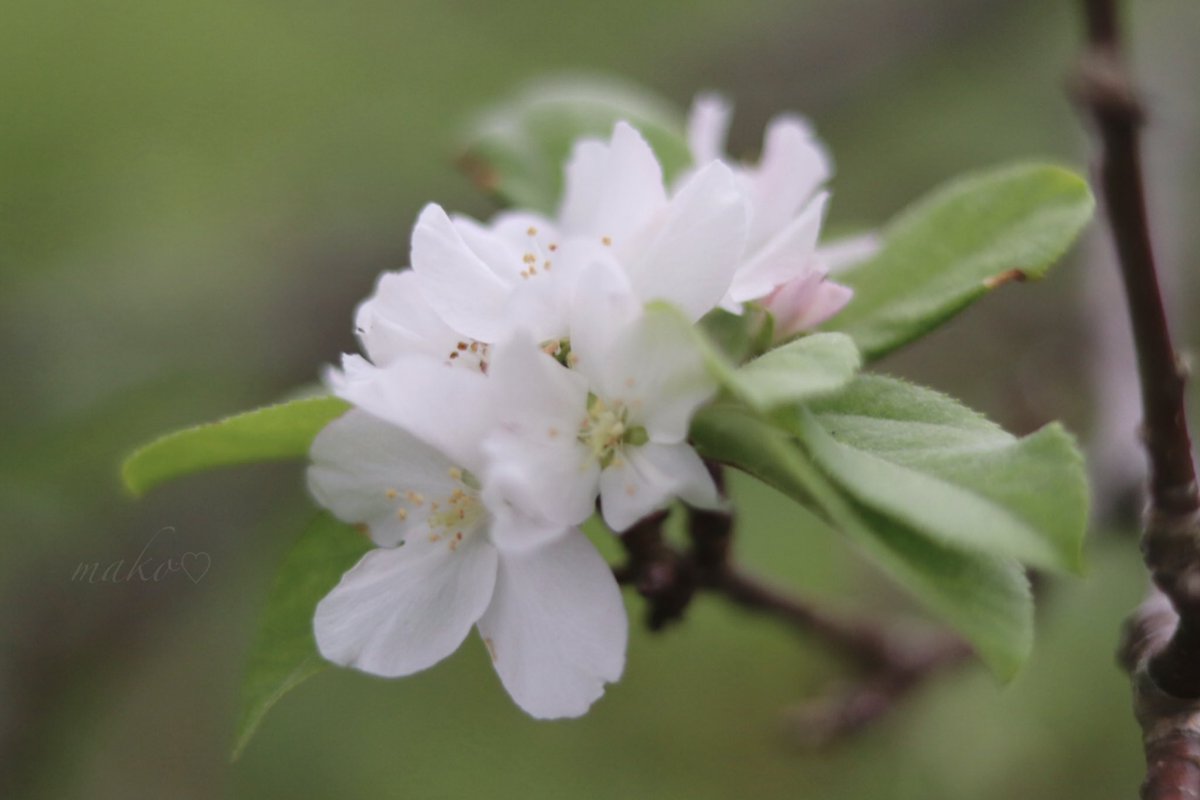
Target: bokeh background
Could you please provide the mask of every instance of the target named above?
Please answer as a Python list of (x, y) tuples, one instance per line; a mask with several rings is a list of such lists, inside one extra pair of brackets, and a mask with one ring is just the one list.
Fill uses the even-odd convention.
[[(1124, 681), (1112, 661), (1119, 621), (1143, 591), (1128, 499), (1142, 472), (1133, 432), (1138, 410), (1106, 243), (1095, 230), (1043, 285), (1008, 287), (943, 330), (879, 366), (952, 392), (1020, 433), (1061, 416), (1089, 443), (1099, 494), (1087, 578), (1048, 583), (1034, 660), (1013, 684), (1001, 688), (977, 665), (945, 674), (864, 735), (823, 752), (806, 752), (784, 722), (785, 710), (819, 694), (840, 671), (819, 649), (768, 623), (702, 598), (684, 624), (658, 636), (635, 630), (625, 678), (582, 720), (541, 724), (525, 717), (500, 689), (477, 640), (432, 671), (396, 683), (331, 670), (283, 700), (237, 764), (228, 763), (242, 664), (276, 564), (309, 515), (298, 465), (259, 467), (186, 479), (135, 503), (120, 493), (115, 468), (128, 449), (166, 430), (268, 402), (315, 378), (321, 365), (352, 349), (351, 312), (381, 271), (405, 265), (411, 221), (427, 200), (483, 217), (493, 210), (452, 167), (456, 132), (473, 111), (540, 75), (585, 69), (638, 81), (685, 106), (697, 89), (721, 89), (737, 102), (732, 151), (752, 155), (768, 117), (787, 108), (809, 114), (838, 161), (832, 223), (847, 229), (878, 224), (920, 193), (960, 171), (1025, 156), (1052, 157), (1085, 168), (1089, 146), (1063, 91), (1079, 40), (1072, 4), (1024, 0), (716, 0), (565, 2), (222, 0), (4, 0), (0, 10), (0, 336), (4, 373), (0, 471), (0, 795), (37, 798), (629, 798), (1069, 798), (1134, 796), (1142, 763)], [(1195, 344), (1198, 244), (1200, 12), (1194, 0), (1137, 3), (1132, 19), (1138, 70), (1153, 105), (1150, 163), (1155, 220), (1183, 345)], [(738, 555), (758, 570), (845, 607), (917, 616), (870, 566), (767, 489), (734, 483), (743, 516)], [(203, 579), (85, 585), (71, 580), (80, 562), (132, 561), (145, 546), (153, 557), (205, 551), (213, 564)]]

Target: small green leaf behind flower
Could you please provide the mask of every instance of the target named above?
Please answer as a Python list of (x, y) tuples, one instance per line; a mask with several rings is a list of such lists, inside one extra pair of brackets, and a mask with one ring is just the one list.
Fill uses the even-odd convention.
[(284, 694), (329, 665), (318, 653), (313, 632), (313, 619), (317, 603), (337, 584), (343, 573), (352, 567), (371, 547), (369, 540), (352, 527), (322, 512), (313, 519), (281, 564), (260, 620), (259, 629), (249, 655), (244, 679), (232, 758), (239, 757), (269, 710)]
[(864, 374), (838, 394), (823, 397), (789, 415), (788, 424), (806, 446), (818, 466), (856, 502), (951, 547), (1015, 559), (1045, 569), (1080, 572), (1089, 503), (1083, 459), (1071, 436), (1054, 423), (1020, 440), (947, 396), (891, 378)]
[(314, 436), (328, 423), (342, 414), (350, 406), (340, 399), (325, 396), (294, 400), (231, 416), (218, 421), (187, 428), (165, 435), (135, 451), (123, 463), (121, 473), (125, 488), (137, 496), (168, 480), (215, 468), (267, 461), (305, 458)]
[(642, 88), (609, 78), (579, 76), (538, 81), (477, 117), (465, 137), (460, 164), (480, 189), (516, 207), (548, 213), (555, 211), (563, 190), (563, 169), (575, 142), (582, 137), (609, 138), (616, 122), (623, 120), (635, 126), (654, 150), (668, 181), (692, 162), (686, 140), (682, 112), (667, 101)]
[(1064, 168), (1041, 164), (1018, 164), (958, 178), (915, 202), (885, 228), (881, 250), (874, 257), (837, 274), (836, 280), (854, 289), (854, 299), (824, 327), (851, 334), (868, 360), (876, 359), (932, 330), (991, 290), (1009, 282), (1041, 278), (1066, 251), (1093, 214), (1094, 200), (1084, 179)]

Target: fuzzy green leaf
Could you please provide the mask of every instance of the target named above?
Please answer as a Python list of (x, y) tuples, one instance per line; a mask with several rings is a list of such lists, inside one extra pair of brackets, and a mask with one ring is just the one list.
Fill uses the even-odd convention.
[(932, 612), (961, 633), (1000, 680), (1010, 680), (1027, 658), (1032, 646), (1033, 608), (1027, 580), (1018, 564), (1011, 560), (949, 547), (901, 523), (878, 514), (846, 496), (822, 474), (790, 435), (737, 406), (714, 406), (700, 412), (692, 424), (691, 437), (703, 457), (734, 466), (754, 476), (821, 514), (828, 522), (850, 537), (902, 586), (908, 589)]
[(1055, 423), (1020, 440), (945, 395), (883, 376), (861, 376), (843, 391), (814, 401), (808, 409), (799, 409), (789, 420), (820, 468), (859, 503), (948, 546), (1013, 558), (1038, 567), (1079, 572), (1082, 567), (1082, 544), (1087, 522), (1088, 494), (1083, 462), (1072, 437)]
[(794, 340), (768, 351), (733, 372), (728, 387), (733, 393), (753, 408), (763, 411), (823, 395), (841, 388), (854, 378), (861, 364), (859, 353), (852, 339), (844, 334), (830, 333), (814, 333)]
[(1093, 214), (1094, 201), (1085, 181), (1073, 172), (1053, 165), (1017, 164), (957, 179), (917, 201), (887, 226), (878, 255), (837, 275), (837, 280), (853, 288), (856, 294), (848, 306), (824, 327), (849, 333), (869, 360), (879, 357), (935, 328), (992, 289), (1009, 282), (1041, 278), (1064, 253)]
[(249, 463), (305, 457), (313, 439), (324, 426), (342, 414), (349, 406), (342, 400), (327, 396), (295, 400), (258, 409), (168, 434), (142, 447), (129, 456), (122, 465), (122, 480), (133, 495), (141, 495), (151, 488), (170, 479), (214, 468)]
[(322, 512), (309, 525), (281, 564), (262, 616), (256, 639), (251, 649), (242, 688), (241, 707), (232, 755), (237, 760), (269, 710), (283, 695), (328, 665), (317, 652), (312, 626), (316, 605), (337, 583), (344, 572), (354, 565), (370, 548), (370, 542), (351, 527)]

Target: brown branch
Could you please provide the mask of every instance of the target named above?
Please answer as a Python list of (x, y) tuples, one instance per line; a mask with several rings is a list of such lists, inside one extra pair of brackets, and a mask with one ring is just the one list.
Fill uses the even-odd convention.
[[(692, 547), (683, 552), (667, 542), (662, 531), (669, 512), (657, 512), (640, 521), (620, 536), (630, 560), (614, 571), (620, 582), (634, 586), (647, 601), (647, 627), (656, 631), (681, 618), (699, 590), (721, 597), (739, 607), (771, 617), (804, 636), (815, 638), (854, 665), (859, 675), (849, 688), (823, 697), (790, 715), (789, 728), (795, 739), (811, 745), (824, 744), (856, 732), (884, 715), (928, 678), (949, 666), (966, 660), (973, 652), (961, 639), (944, 633), (916, 645), (898, 640), (883, 623), (833, 612), (812, 601), (766, 583), (738, 568), (730, 559), (734, 519), (728, 511), (688, 508), (688, 529)], [(710, 465), (716, 480), (723, 490), (720, 467)]]
[(1142, 175), (1139, 135), (1144, 115), (1122, 57), (1119, 18), (1115, 0), (1082, 0), (1089, 44), (1079, 72), (1075, 94), (1094, 121), (1101, 145), (1100, 184), (1124, 284), (1137, 356), (1144, 417), (1142, 431), (1150, 466), (1149, 502), (1142, 538), (1143, 554), (1156, 590), (1129, 623), (1120, 658), (1133, 680), (1136, 715), (1143, 730), (1148, 769), (1141, 796), (1154, 799), (1200, 797), (1200, 498), (1184, 404), (1185, 369), (1172, 344), (1153, 250)]

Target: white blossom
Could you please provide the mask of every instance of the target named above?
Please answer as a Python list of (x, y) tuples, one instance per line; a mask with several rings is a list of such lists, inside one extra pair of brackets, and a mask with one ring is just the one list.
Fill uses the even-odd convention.
[(359, 410), (352, 410), (323, 430), (313, 444), (309, 483), (315, 497), (341, 519), (364, 526), (378, 547), (365, 555), (318, 605), (313, 626), (319, 650), (328, 660), (381, 676), (397, 677), (423, 670), (456, 651), (473, 626), (477, 627), (504, 686), (520, 707), (537, 718), (580, 716), (622, 672), (628, 626), (619, 590), (607, 564), (579, 530), (514, 516), (509, 509), (493, 510), (472, 471), (480, 467), (479, 455), (466, 450), (455, 458), (397, 427)]
[[(853, 294), (848, 288), (827, 280), (831, 258), (842, 254), (818, 247), (820, 229), (830, 196), (820, 189), (832, 174), (832, 162), (805, 119), (788, 114), (775, 117), (768, 126), (759, 163), (735, 165), (734, 170), (748, 203), (749, 223), (745, 250), (723, 305), (734, 311), (747, 301), (759, 301), (777, 317), (777, 335), (791, 335), (818, 325), (843, 308)], [(725, 140), (731, 116), (730, 106), (716, 95), (701, 95), (695, 102), (688, 123), (688, 143), (698, 166), (725, 158)], [(854, 244), (860, 248), (872, 245), (865, 238)]]
[(491, 375), (498, 423), (485, 444), (490, 458), (488, 481), (515, 506), (567, 525), (580, 522), (592, 514), (597, 494), (605, 523), (618, 533), (677, 496), (700, 508), (717, 504), (717, 493), (710, 474), (686, 440), (692, 413), (715, 393), (716, 385), (690, 335), (673, 315), (645, 313), (620, 273), (596, 265), (581, 276), (573, 302), (569, 354), (540, 350), (529, 336), (519, 333), (497, 348)]

